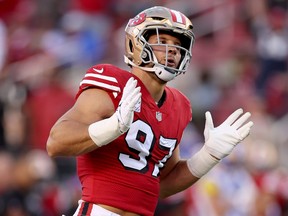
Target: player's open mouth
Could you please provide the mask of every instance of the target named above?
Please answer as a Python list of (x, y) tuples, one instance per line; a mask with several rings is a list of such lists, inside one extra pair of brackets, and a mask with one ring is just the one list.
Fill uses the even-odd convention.
[(176, 67), (176, 64), (173, 58), (168, 58), (167, 61), (167, 66), (172, 67)]

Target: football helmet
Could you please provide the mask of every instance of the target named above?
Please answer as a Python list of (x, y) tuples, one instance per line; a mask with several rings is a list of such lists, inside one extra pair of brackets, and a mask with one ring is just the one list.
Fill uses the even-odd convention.
[[(153, 72), (162, 80), (167, 82), (173, 79), (180, 74), (186, 72), (192, 56), (191, 50), (195, 39), (194, 35), (192, 31), (193, 27), (192, 22), (184, 15), (181, 12), (161, 6), (154, 6), (141, 12), (134, 18), (130, 19), (125, 29), (125, 53), (124, 57), (125, 63), (132, 67), (132, 66), (141, 68), (141, 69), (149, 72)], [(168, 66), (168, 51), (170, 46), (179, 49), (181, 54), (181, 59), (177, 68), (171, 67)], [(181, 42), (181, 46), (164, 44), (161, 44), (159, 38), (159, 34), (164, 32), (170, 34), (178, 38)], [(166, 64), (161, 64), (159, 63), (153, 51), (152, 46), (156, 46), (164, 46), (166, 49)], [(148, 43), (149, 36), (153, 34), (158, 35), (158, 44), (152, 44)]]

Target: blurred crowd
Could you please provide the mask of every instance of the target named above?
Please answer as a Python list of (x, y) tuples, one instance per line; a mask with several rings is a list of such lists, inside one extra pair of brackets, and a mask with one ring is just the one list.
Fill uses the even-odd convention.
[(58, 118), (72, 106), (80, 82), (87, 68), (98, 63), (110, 63), (129, 70), (123, 61), (124, 43), (124, 29), (128, 19), (147, 7), (158, 5), (163, 5), (181, 11), (193, 21), (196, 38), (191, 65), (186, 74), (178, 77), (168, 84), (181, 90), (191, 101), (193, 112), (193, 120), (185, 132), (180, 148), (183, 158), (188, 158), (203, 145), (204, 111), (211, 110), (215, 125), (221, 123), (231, 112), (240, 107), (251, 112), (254, 126), (250, 135), (244, 142), (237, 146), (232, 155), (225, 159), (190, 189), (160, 201), (155, 216), (288, 216), (288, 210), (288, 56), (288, 2), (284, 0), (157, 0), (153, 1), (111, 0), (0, 0), (0, 207), (0, 216), (41, 216), (72, 215), (76, 208), (81, 191), (75, 168), (75, 158), (49, 158), (46, 152), (45, 147), (50, 128)]

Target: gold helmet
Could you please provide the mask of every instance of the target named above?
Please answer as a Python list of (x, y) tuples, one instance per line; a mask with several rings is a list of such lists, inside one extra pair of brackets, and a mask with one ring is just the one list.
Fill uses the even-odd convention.
[[(181, 12), (160, 6), (156, 6), (147, 9), (141, 12), (134, 18), (130, 19), (125, 29), (126, 34), (125, 39), (125, 53), (124, 58), (126, 63), (130, 66), (138, 67), (146, 71), (155, 73), (162, 81), (169, 81), (173, 79), (178, 75), (186, 72), (192, 56), (191, 50), (195, 39), (193, 32), (192, 33), (193, 26), (190, 20), (184, 15)], [(165, 65), (159, 63), (152, 49), (151, 45), (166, 46), (166, 56), (168, 47), (169, 46), (173, 46), (180, 50), (181, 54), (181, 59), (178, 68), (169, 67), (167, 61)], [(159, 40), (159, 33), (164, 32), (170, 34), (179, 38), (182, 46), (161, 44)], [(149, 44), (148, 39), (151, 34), (157, 34), (159, 44)]]

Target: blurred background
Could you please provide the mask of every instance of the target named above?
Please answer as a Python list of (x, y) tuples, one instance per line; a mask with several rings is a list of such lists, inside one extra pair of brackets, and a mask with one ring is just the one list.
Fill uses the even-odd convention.
[(287, 16), (288, 4), (286, 0), (157, 0), (153, 1), (111, 0), (0, 0), (0, 216), (41, 216), (72, 215), (75, 210), (81, 194), (80, 185), (76, 174), (74, 158), (49, 158), (45, 150), (46, 142), (50, 128), (63, 113), (72, 106), (80, 82), (88, 67), (100, 63), (111, 63), (128, 70), (123, 60), (124, 46), (124, 28), (129, 19), (149, 6), (162, 5), (181, 11), (193, 21), (196, 38), (191, 65), (187, 73), (168, 84), (179, 89), (191, 100), (193, 111), (193, 120), (185, 131), (181, 145), (182, 158), (188, 158), (203, 145), (204, 113), (208, 110), (212, 111), (215, 126), (222, 122), (231, 112), (240, 107), (251, 112), (254, 125), (250, 136), (242, 143), (236, 147), (235, 151), (192, 187), (185, 191), (159, 202), (155, 216), (288, 216), (288, 67), (288, 21)]

